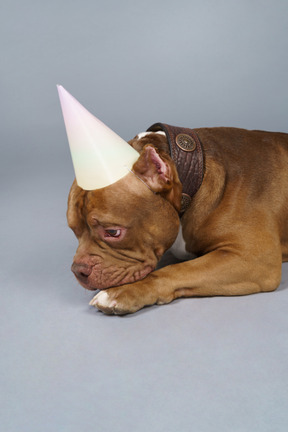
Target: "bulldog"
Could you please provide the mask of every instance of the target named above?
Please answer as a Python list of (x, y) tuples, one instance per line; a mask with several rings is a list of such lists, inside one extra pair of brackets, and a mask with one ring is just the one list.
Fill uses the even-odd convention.
[[(220, 127), (195, 129), (173, 127), (162, 123), (156, 123), (145, 133), (139, 134), (128, 143), (139, 152), (139, 157), (128, 174), (120, 180), (106, 187), (91, 191), (83, 190), (74, 182), (69, 193), (67, 216), (68, 224), (78, 238), (79, 244), (71, 269), (82, 286), (89, 290), (100, 290), (90, 303), (106, 314), (122, 314), (133, 313), (146, 306), (167, 304), (175, 299), (184, 297), (244, 295), (275, 290), (280, 285), (282, 262), (288, 260), (288, 134)], [(155, 270), (160, 259), (167, 250), (176, 247), (176, 254), (183, 261)]]

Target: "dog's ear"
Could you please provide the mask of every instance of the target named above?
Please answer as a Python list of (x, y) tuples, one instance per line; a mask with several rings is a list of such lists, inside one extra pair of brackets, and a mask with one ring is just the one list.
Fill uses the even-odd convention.
[(170, 202), (174, 206), (177, 211), (180, 211), (182, 187), (175, 165), (171, 158), (164, 152), (155, 148), (154, 146), (146, 145), (142, 151), (139, 158), (133, 166), (133, 170), (137, 176), (145, 182), (153, 192), (158, 193)]
[(67, 216), (67, 221), (69, 226), (74, 232), (77, 237), (80, 236), (85, 226), (82, 213), (84, 204), (84, 200), (86, 191), (80, 188), (77, 184), (76, 179), (75, 179), (71, 187), (68, 199), (68, 204), (66, 216)]

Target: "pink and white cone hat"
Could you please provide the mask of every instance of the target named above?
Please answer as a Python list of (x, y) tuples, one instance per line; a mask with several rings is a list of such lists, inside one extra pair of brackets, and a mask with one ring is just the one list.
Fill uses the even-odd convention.
[(61, 86), (57, 86), (69, 143), (77, 184), (82, 188), (86, 190), (92, 190), (105, 187), (119, 180), (127, 174), (139, 157), (139, 153), (134, 149), (130, 145), (87, 110), (71, 95)]

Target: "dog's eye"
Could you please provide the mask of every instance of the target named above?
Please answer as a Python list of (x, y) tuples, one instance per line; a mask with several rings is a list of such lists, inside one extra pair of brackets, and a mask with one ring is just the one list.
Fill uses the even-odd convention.
[(105, 237), (111, 237), (115, 238), (120, 237), (121, 233), (121, 230), (119, 229), (105, 229)]

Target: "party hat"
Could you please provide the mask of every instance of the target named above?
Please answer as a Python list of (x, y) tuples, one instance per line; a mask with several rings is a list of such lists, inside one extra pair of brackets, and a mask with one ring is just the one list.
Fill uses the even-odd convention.
[(138, 152), (119, 136), (94, 116), (87, 110), (70, 94), (62, 86), (57, 85), (58, 91), (68, 138), (76, 179), (78, 185), (85, 190), (92, 190), (105, 187), (119, 180), (127, 174), (139, 156)]

